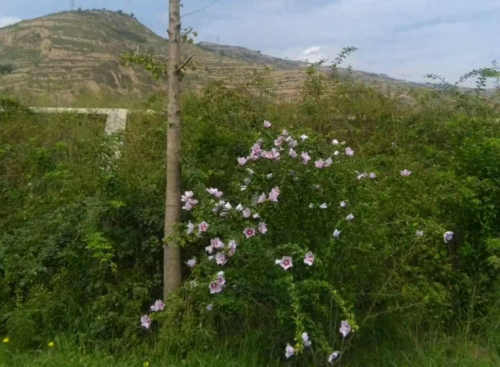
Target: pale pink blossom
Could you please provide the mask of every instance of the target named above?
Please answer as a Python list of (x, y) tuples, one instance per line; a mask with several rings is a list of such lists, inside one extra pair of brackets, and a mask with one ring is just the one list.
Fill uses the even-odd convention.
[(188, 198), (185, 203), (182, 207), (183, 210), (185, 210), (189, 211), (195, 207), (198, 203), (198, 200), (194, 199), (190, 199)]
[(207, 222), (203, 221), (202, 222), (198, 224), (198, 230), (200, 233), (205, 232), (208, 230), (209, 224)]
[(443, 239), (446, 244), (453, 240), (454, 236), (454, 233), (451, 231), (446, 231), (443, 235)]
[(211, 303), (209, 304), (207, 304), (206, 309), (208, 311), (212, 311), (213, 309), (213, 304)]
[(354, 156), (354, 149), (353, 151), (350, 147), (346, 147), (345, 150), (345, 155), (350, 156)]
[(217, 249), (221, 249), (224, 248), (225, 245), (224, 244), (220, 239), (221, 238), (217, 237), (210, 240), (210, 244), (213, 248)]
[(219, 285), (224, 286), (225, 286), (226, 282), (224, 275), (224, 271), (219, 271), (216, 276), (216, 281)]
[(206, 192), (207, 191), (210, 194), (216, 197), (216, 198), (220, 198), (223, 194), (223, 192), (218, 190), (217, 188), (207, 188)]
[(271, 192), (269, 194), (268, 199), (269, 201), (278, 202), (278, 196), (280, 195), (280, 191), (279, 187), (275, 186), (277, 187), (272, 188)]
[(194, 230), (194, 225), (190, 220), (186, 226), (187, 228), (186, 227), (186, 232), (187, 234), (191, 234)]
[(369, 178), (371, 179), (375, 179), (377, 177), (376, 173), (372, 172), (369, 173)]
[(223, 288), (217, 281), (213, 281), (209, 283), (210, 294), (214, 294), (222, 292)]
[(263, 124), (264, 128), (269, 128), (273, 125), (268, 121), (266, 120), (265, 119)]
[(274, 140), (274, 144), (276, 147), (280, 147), (285, 141), (285, 137), (281, 135), (279, 137)]
[(159, 300), (156, 300), (152, 306), (150, 306), (151, 311), (154, 312), (163, 311), (163, 310), (165, 307), (165, 305), (163, 301), (158, 299)]
[(258, 204), (264, 203), (267, 199), (267, 195), (264, 193), (263, 193), (258, 197), (257, 201), (257, 205)]
[(254, 213), (252, 216), (253, 219), (259, 219), (260, 217), (259, 213)]
[(227, 263), (227, 259), (226, 255), (222, 252), (217, 252), (215, 256), (215, 260), (217, 265), (221, 265), (221, 266), (226, 264)]
[(213, 245), (208, 245), (210, 246), (206, 246), (205, 249), (208, 254), (212, 254), (214, 249)]
[(191, 268), (193, 268), (195, 265), (196, 267), (197, 261), (195, 257), (192, 258), (186, 261), (186, 265)]
[(401, 170), (400, 173), (401, 176), (406, 177), (410, 176), (412, 173), (413, 172), (407, 169), (403, 169), (405, 170)]
[(247, 162), (248, 158), (244, 157), (239, 157), (238, 156), (237, 161), (240, 166), (244, 166)]
[(263, 234), (267, 233), (268, 229), (267, 230), (267, 226), (265, 222), (260, 222), (258, 225), (258, 231), (262, 234)]
[(325, 163), (323, 159), (319, 159), (315, 161), (314, 164), (316, 168), (323, 168), (325, 167)]
[(340, 353), (339, 351), (335, 351), (331, 353), (328, 358), (328, 363), (332, 364), (337, 360), (340, 358)]
[(235, 252), (236, 252), (237, 244), (235, 240), (230, 240), (227, 245), (228, 252), (228, 256), (230, 257), (234, 256)]
[(295, 350), (288, 342), (285, 349), (285, 357), (288, 359), (294, 355), (295, 354)]
[(297, 140), (293, 139), (292, 137), (288, 137), (287, 140), (288, 146), (291, 148), (295, 148), (298, 144)]
[(243, 232), (246, 238), (248, 239), (254, 236), (255, 236), (256, 232), (254, 228), (248, 227), (246, 228), (245, 228)]
[(236, 211), (242, 211), (244, 208), (242, 204), (240, 202), (235, 208)]
[(305, 262), (303, 263), (309, 266), (312, 266), (314, 262), (315, 258), (312, 252), (310, 251), (306, 253), (303, 261)]
[(251, 210), (249, 208), (245, 208), (242, 212), (243, 217), (245, 218), (249, 218), (251, 215)]
[(186, 202), (188, 200), (193, 198), (194, 196), (194, 195), (193, 191), (185, 191), (183, 195), (181, 195), (181, 200), (182, 202)]
[(304, 346), (305, 347), (309, 347), (313, 344), (312, 343), (310, 340), (309, 336), (307, 332), (303, 332), (301, 335)]
[(142, 315), (140, 319), (141, 326), (146, 329), (149, 329), (151, 325), (152, 321), (150, 317), (147, 315)]
[(342, 335), (344, 339), (345, 338), (349, 335), (351, 331), (351, 327), (348, 322), (347, 320), (343, 320), (342, 322), (341, 320), (341, 325), (339, 329), (339, 331)]
[(258, 142), (251, 147), (251, 149), (250, 154), (248, 158), (252, 160), (256, 160), (260, 158), (262, 150), (261, 148), (261, 144)]
[(331, 166), (333, 162), (332, 158), (330, 157), (328, 158), (324, 161), (324, 167), (326, 168)]
[(288, 270), (289, 268), (293, 267), (293, 264), (292, 257), (288, 256), (284, 256), (280, 259), (276, 259), (275, 262), (276, 264), (281, 266), (284, 270)]
[(289, 151), (289, 153), (288, 153), (291, 158), (296, 158), (297, 156), (297, 155), (296, 151), (292, 148), (290, 148)]
[(301, 153), (301, 157), (302, 159), (304, 164), (307, 164), (311, 159), (311, 158), (308, 152), (303, 152)]

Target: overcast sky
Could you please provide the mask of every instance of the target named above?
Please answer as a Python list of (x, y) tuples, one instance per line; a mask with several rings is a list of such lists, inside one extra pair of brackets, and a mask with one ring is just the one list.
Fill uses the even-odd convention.
[[(183, 0), (183, 26), (192, 26), (199, 34), (198, 40), (248, 47), (278, 57), (316, 61), (322, 58), (333, 59), (344, 46), (354, 46), (359, 49), (347, 60), (355, 69), (386, 74), (405, 80), (422, 81), (426, 73), (438, 73), (453, 82), (472, 69), (491, 65), (492, 60), (500, 60), (500, 0), (263, 0)], [(103, 8), (133, 12), (140, 21), (162, 36), (166, 36), (168, 0), (74, 0), (76, 8)], [(0, 27), (19, 20), (37, 17), (70, 8), (72, 0), (0, 0)]]

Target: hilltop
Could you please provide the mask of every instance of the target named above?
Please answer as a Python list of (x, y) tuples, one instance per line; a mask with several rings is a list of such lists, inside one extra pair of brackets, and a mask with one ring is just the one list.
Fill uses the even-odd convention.
[[(165, 82), (155, 80), (139, 66), (125, 66), (119, 61), (123, 54), (137, 51), (148, 52), (161, 57), (167, 57), (168, 41), (154, 33), (132, 16), (119, 11), (94, 10), (62, 12), (24, 21), (0, 29), (0, 90), (14, 96), (20, 96), (29, 103), (67, 105), (81, 101), (90, 96), (106, 96), (120, 106), (132, 97), (145, 97), (165, 89)], [(304, 80), (307, 63), (280, 59), (241, 47), (202, 42), (197, 44), (185, 43), (182, 50), (186, 57), (193, 55), (195, 70), (187, 70), (184, 87), (190, 89), (197, 89), (214, 80), (224, 80), (233, 85), (255, 81), (272, 84), (279, 96), (290, 97), (296, 95)], [(408, 88), (411, 84), (389, 78), (383, 75), (353, 71), (351, 77), (384, 87), (393, 86)]]

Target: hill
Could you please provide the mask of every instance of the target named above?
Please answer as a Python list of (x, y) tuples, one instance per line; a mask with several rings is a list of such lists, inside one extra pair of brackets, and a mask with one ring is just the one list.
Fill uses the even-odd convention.
[[(140, 67), (125, 66), (119, 60), (124, 53), (138, 51), (166, 57), (168, 52), (168, 41), (154, 33), (132, 16), (119, 11), (95, 10), (80, 10), (52, 14), (39, 18), (23, 21), (0, 29), (0, 91), (22, 98), (28, 104), (53, 104), (60, 105), (104, 103), (108, 106), (129, 103), (131, 97), (145, 97), (165, 89), (165, 83), (154, 79)], [(280, 59), (241, 47), (202, 42), (197, 44), (185, 43), (183, 49), (184, 56), (193, 56), (195, 69), (186, 73), (185, 88), (198, 89), (210, 81), (223, 79), (233, 85), (256, 83), (273, 85), (277, 94), (283, 97), (294, 97), (305, 80), (307, 63)], [(408, 89), (412, 84), (390, 78), (384, 75), (352, 71), (351, 76), (355, 79), (378, 85), (382, 88), (393, 87)], [(105, 102), (94, 101), (96, 96), (107, 97)]]

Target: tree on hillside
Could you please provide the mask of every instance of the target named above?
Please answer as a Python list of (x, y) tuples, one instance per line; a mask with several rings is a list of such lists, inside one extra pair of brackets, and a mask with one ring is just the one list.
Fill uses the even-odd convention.
[(180, 218), (180, 185), (181, 179), (180, 168), (181, 146), (181, 125), (179, 95), (182, 68), (180, 61), (181, 28), (180, 15), (180, 0), (169, 0), (169, 24), (168, 35), (169, 39), (168, 62), (168, 119), (166, 161), (166, 185), (164, 235), (164, 284), (163, 295), (164, 299), (179, 287), (181, 282), (181, 259), (179, 246), (173, 238), (175, 227)]

